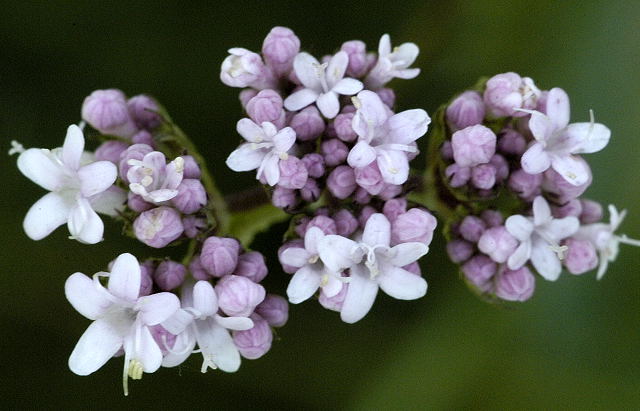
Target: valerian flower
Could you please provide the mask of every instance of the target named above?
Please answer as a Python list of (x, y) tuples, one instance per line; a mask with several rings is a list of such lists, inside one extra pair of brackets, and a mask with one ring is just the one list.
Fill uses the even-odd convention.
[(378, 54), (378, 58), (375, 65), (365, 80), (366, 87), (374, 90), (383, 86), (394, 78), (412, 79), (419, 75), (421, 69), (415, 68), (408, 68), (413, 64), (419, 53), (419, 49), (417, 45), (413, 43), (404, 43), (399, 46), (392, 49), (389, 34), (384, 34), (379, 41)]
[(172, 199), (178, 195), (178, 188), (183, 179), (184, 165), (184, 161), (182, 157), (177, 157), (167, 165), (165, 157), (161, 152), (154, 151), (145, 155), (142, 160), (138, 160), (132, 159), (128, 160), (129, 167), (127, 174), (127, 178), (130, 182), (129, 187), (132, 192), (139, 195), (146, 201), (156, 204)]

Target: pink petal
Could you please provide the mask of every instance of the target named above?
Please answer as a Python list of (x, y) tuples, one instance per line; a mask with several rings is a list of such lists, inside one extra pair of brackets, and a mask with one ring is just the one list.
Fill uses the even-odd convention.
[(352, 128), (361, 138), (365, 138), (369, 141), (373, 137), (370, 133), (377, 128), (383, 125), (390, 115), (390, 111), (375, 92), (368, 90), (364, 90), (359, 93), (355, 99), (357, 111), (352, 121)]
[(409, 165), (406, 153), (402, 151), (392, 150), (384, 150), (378, 149), (378, 167), (385, 183), (396, 185), (404, 184), (407, 181), (409, 173)]
[(532, 144), (522, 156), (521, 163), (522, 168), (526, 173), (533, 174), (538, 174), (547, 170), (551, 165), (551, 159), (549, 155), (542, 144), (537, 142)]
[(290, 127), (285, 127), (276, 134), (273, 139), (275, 150), (280, 153), (284, 153), (288, 152), (296, 141), (296, 134), (294, 130)]
[(566, 181), (575, 186), (580, 186), (587, 183), (590, 175), (590, 171), (586, 163), (578, 157), (568, 155), (564, 156), (551, 156), (551, 167), (563, 177)]
[(533, 111), (531, 115), (528, 125), (535, 139), (540, 142), (544, 142), (548, 140), (556, 129), (553, 123), (549, 117), (544, 114), (537, 111)]
[(187, 331), (177, 336), (176, 340), (170, 352), (165, 355), (162, 362), (162, 367), (174, 367), (181, 364), (191, 355), (196, 343), (195, 335), (191, 332)]
[(419, 109), (414, 109), (412, 110), (407, 110), (392, 116), (388, 119), (387, 126), (389, 130), (387, 140), (392, 143), (403, 144), (410, 144), (425, 134), (431, 121), (431, 120), (426, 111)]
[(51, 192), (39, 199), (28, 211), (23, 222), (23, 227), (28, 237), (34, 240), (39, 240), (46, 237), (58, 227), (67, 221), (75, 203), (72, 198), (68, 198), (56, 192)]
[(141, 273), (138, 261), (134, 256), (128, 253), (125, 253), (118, 256), (114, 263), (109, 277), (108, 290), (114, 295), (125, 300), (132, 302), (137, 300), (139, 294)]
[(369, 145), (366, 141), (361, 140), (352, 148), (348, 155), (347, 160), (348, 164), (352, 167), (357, 168), (364, 168), (376, 159), (376, 152), (374, 148)]
[(567, 126), (562, 135), (570, 141), (571, 151), (573, 153), (593, 153), (602, 150), (609, 142), (611, 135), (610, 129), (599, 123), (574, 123)]
[(356, 265), (351, 269), (351, 273), (349, 285), (347, 292), (341, 311), (341, 319), (347, 323), (355, 323), (364, 317), (370, 310), (375, 300), (379, 288), (377, 282), (370, 279), (367, 273), (361, 265)]
[(118, 328), (109, 323), (107, 320), (100, 319), (93, 322), (87, 329), (81, 337), (70, 356), (68, 363), (70, 370), (78, 375), (88, 375), (97, 370), (116, 354), (123, 344), (123, 336), (118, 332)]
[(381, 267), (381, 274), (376, 278), (380, 287), (385, 293), (394, 298), (404, 300), (412, 300), (425, 296), (427, 289), (427, 282), (421, 277), (401, 268), (392, 266)]

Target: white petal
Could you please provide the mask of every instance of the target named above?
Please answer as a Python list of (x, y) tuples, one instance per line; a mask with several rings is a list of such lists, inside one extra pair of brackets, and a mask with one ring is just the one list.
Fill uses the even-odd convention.
[(254, 122), (248, 118), (243, 118), (237, 122), (236, 129), (239, 134), (246, 140), (249, 142), (259, 143), (265, 140), (265, 134), (262, 128)]
[(340, 109), (340, 106), (337, 94), (333, 91), (329, 91), (329, 92), (319, 95), (316, 101), (316, 104), (319, 110), (325, 118), (330, 119), (334, 118), (338, 113)]
[(544, 240), (536, 236), (531, 248), (531, 256), (530, 258), (533, 265), (537, 272), (544, 278), (549, 281), (556, 281), (558, 278), (562, 270), (561, 263), (556, 254), (551, 248), (549, 244)]
[(390, 266), (382, 267), (382, 273), (376, 278), (380, 287), (385, 293), (394, 298), (404, 300), (412, 300), (425, 296), (427, 289), (427, 282), (421, 277), (399, 267)]
[(314, 269), (309, 265), (305, 265), (296, 271), (289, 284), (286, 291), (290, 302), (294, 304), (297, 304), (307, 300), (315, 293), (320, 286), (322, 273)]
[(391, 226), (389, 221), (385, 215), (381, 213), (375, 213), (370, 216), (366, 223), (363, 234), (362, 241), (371, 246), (379, 245), (388, 247), (390, 242), (390, 236)]
[(147, 326), (142, 326), (141, 329), (139, 341), (136, 341), (135, 345), (141, 349), (135, 351), (135, 356), (132, 356), (132, 359), (135, 359), (141, 362), (143, 367), (144, 372), (149, 373), (155, 372), (161, 366), (163, 358), (161, 350), (151, 334)]
[(341, 272), (343, 269), (348, 268), (360, 262), (362, 258), (362, 252), (359, 248), (357, 243), (344, 237), (336, 235), (326, 235), (320, 242), (318, 246), (319, 255), (322, 261), (329, 270), (336, 273)]
[(549, 117), (544, 114), (534, 110), (531, 114), (531, 117), (528, 124), (531, 131), (535, 139), (540, 142), (544, 142), (548, 140), (552, 135), (555, 129), (554, 124)]
[(509, 257), (507, 262), (509, 269), (514, 270), (518, 269), (524, 265), (529, 259), (531, 255), (531, 241), (528, 240), (521, 243), (511, 256)]
[(199, 312), (203, 316), (209, 317), (215, 315), (218, 310), (218, 301), (217, 296), (213, 287), (208, 281), (198, 281), (193, 288), (193, 308)]
[(416, 77), (420, 74), (420, 69), (418, 68), (414, 68), (410, 69), (396, 70), (394, 73), (395, 77), (403, 79), (412, 79)]
[(170, 318), (180, 307), (180, 302), (176, 295), (168, 292), (161, 292), (146, 296), (140, 297), (134, 307), (134, 309), (139, 311), (138, 318), (146, 325), (156, 325)]
[(56, 191), (64, 187), (67, 183), (69, 178), (65, 173), (62, 165), (54, 159), (54, 155), (50, 151), (41, 149), (31, 148), (20, 154), (17, 161), (17, 165), (20, 171), (28, 178), (40, 186), (50, 191)]
[(61, 195), (55, 192), (51, 192), (39, 199), (28, 211), (23, 222), (23, 227), (28, 237), (34, 240), (39, 240), (46, 237), (58, 227), (66, 222), (75, 204), (74, 200)]
[(287, 110), (292, 111), (297, 111), (311, 104), (317, 100), (319, 96), (319, 93), (309, 88), (305, 88), (295, 92), (289, 96), (284, 100), (284, 105)]
[(569, 155), (564, 156), (551, 156), (551, 167), (562, 176), (566, 181), (575, 186), (580, 186), (585, 184), (588, 182), (590, 175), (590, 171), (585, 161), (577, 157)]
[(62, 151), (62, 157), (65, 164), (72, 170), (77, 170), (80, 165), (80, 160), (84, 150), (84, 138), (82, 130), (76, 125), (70, 125), (68, 128)]
[(264, 150), (260, 149), (256, 149), (252, 143), (244, 143), (230, 154), (226, 161), (226, 165), (232, 170), (238, 172), (254, 170), (258, 168), (262, 162), (266, 154)]
[(361, 265), (352, 267), (349, 285), (341, 311), (341, 319), (347, 323), (355, 323), (364, 317), (370, 310), (375, 300), (379, 288), (377, 282), (370, 279), (365, 270)]
[(246, 317), (223, 317), (219, 315), (215, 315), (215, 321), (221, 326), (227, 329), (233, 330), (237, 330), (241, 331), (250, 329), (254, 327), (254, 323), (250, 318)]
[(599, 123), (572, 123), (564, 130), (563, 134), (571, 143), (572, 148), (571, 153), (593, 153), (602, 150), (609, 142), (611, 135), (610, 129)]
[(123, 211), (125, 206), (124, 204), (127, 199), (127, 195), (125, 191), (119, 187), (113, 186), (108, 189), (94, 196), (89, 199), (92, 208), (96, 212), (110, 216), (115, 216), (119, 215), (119, 211)]
[(431, 120), (426, 111), (419, 109), (413, 109), (401, 112), (390, 117), (387, 124), (389, 131), (387, 138), (388, 142), (403, 144), (410, 144), (425, 134), (431, 121)]
[(322, 286), (322, 291), (326, 297), (330, 298), (336, 296), (341, 290), (345, 283), (339, 279), (336, 275), (326, 271), (322, 274), (326, 275), (326, 284)]
[(404, 184), (407, 181), (409, 173), (409, 165), (406, 153), (402, 151), (392, 150), (382, 150), (378, 149), (378, 155), (377, 159), (378, 163), (378, 167), (385, 183), (396, 185)]
[(419, 53), (419, 49), (417, 45), (409, 42), (410, 43), (404, 43), (394, 49), (393, 54), (393, 60), (399, 68), (407, 68), (414, 62), (417, 57)]
[(378, 54), (381, 56), (385, 56), (391, 53), (391, 47), (390, 36), (387, 34), (383, 34), (380, 39), (378, 49)]
[(281, 263), (287, 265), (294, 267), (301, 267), (307, 264), (309, 259), (311, 255), (307, 250), (300, 247), (292, 247), (287, 249), (281, 254), (280, 259)]
[(74, 273), (65, 281), (65, 295), (67, 299), (76, 310), (82, 315), (89, 319), (94, 320), (104, 313), (112, 304), (105, 294), (105, 290), (100, 290), (93, 280), (84, 274), (80, 273)]
[(116, 327), (112, 326), (108, 321), (100, 319), (93, 322), (87, 329), (81, 337), (70, 356), (68, 363), (70, 370), (78, 375), (88, 375), (97, 370), (116, 354), (123, 344), (123, 338)]
[(191, 355), (196, 343), (195, 335), (191, 332), (187, 331), (177, 336), (176, 340), (170, 352), (165, 355), (162, 362), (162, 367), (174, 367), (181, 364)]
[(281, 130), (275, 135), (273, 140), (274, 142), (275, 150), (280, 153), (284, 153), (288, 152), (296, 141), (296, 134), (294, 130), (290, 127), (286, 127)]
[(361, 138), (365, 138), (368, 142), (373, 137), (372, 132), (385, 123), (389, 117), (390, 111), (375, 92), (368, 90), (362, 90), (354, 100), (357, 110), (352, 122), (352, 128)]
[(551, 165), (551, 159), (548, 153), (542, 144), (536, 142), (531, 145), (522, 156), (521, 163), (522, 168), (526, 173), (533, 174), (538, 174), (547, 170)]
[(77, 199), (75, 206), (71, 209), (67, 223), (70, 234), (77, 240), (86, 244), (94, 244), (103, 240), (104, 225), (102, 221), (95, 211), (91, 207), (89, 201), (82, 197)]
[(568, 125), (570, 117), (570, 108), (569, 97), (563, 89), (555, 87), (551, 89), (547, 95), (546, 106), (546, 113), (553, 123), (556, 130), (564, 129)]
[(108, 290), (114, 295), (128, 301), (136, 301), (139, 294), (141, 273), (140, 266), (137, 259), (129, 253), (125, 253), (118, 256), (114, 263), (109, 277)]
[(546, 200), (541, 196), (539, 196), (534, 199), (532, 208), (534, 221), (534, 226), (540, 226), (547, 223), (551, 221), (552, 217), (550, 208)]
[(424, 243), (416, 242), (400, 243), (389, 250), (389, 257), (388, 261), (395, 266), (401, 267), (409, 264), (417, 260), (424, 255), (428, 253), (429, 248)]
[(318, 227), (312, 227), (307, 230), (304, 240), (305, 248), (310, 254), (309, 257), (312, 255), (317, 255), (318, 251), (318, 245), (321, 240), (325, 235), (323, 231)]
[[(319, 62), (311, 55), (305, 52), (297, 54), (293, 62), (293, 67), (297, 77), (304, 86), (311, 89), (320, 89), (321, 87), (317, 71), (318, 70)], [(293, 109), (287, 107), (288, 111)], [(298, 110), (296, 109), (292, 111)]]
[[(179, 191), (174, 189), (159, 189), (149, 192), (146, 196), (142, 196), (148, 201), (157, 204), (172, 199), (178, 195)], [(133, 184), (129, 187), (133, 186)], [(135, 190), (130, 190), (133, 191)]]
[(178, 309), (174, 314), (161, 323), (162, 327), (172, 334), (177, 335), (183, 333), (188, 326), (192, 323), (194, 319), (193, 315), (189, 312), (183, 309)]
[[(340, 80), (342, 80), (349, 62), (348, 54), (344, 51), (340, 51), (333, 56), (332, 56), (330, 60), (326, 69), (326, 80), (329, 88), (334, 88)], [(361, 90), (357, 90), (356, 92), (349, 94), (354, 94)], [(339, 92), (335, 90), (333, 91)]]
[(560, 219), (555, 219), (548, 224), (545, 228), (545, 233), (552, 239), (556, 241), (569, 237), (576, 233), (580, 227), (580, 223), (577, 217), (572, 216), (568, 216)]
[(333, 92), (343, 95), (353, 95), (359, 92), (364, 88), (363, 83), (358, 80), (351, 78), (342, 78), (332, 89)]
[[(280, 178), (279, 161), (280, 160), (278, 156), (270, 152), (264, 159), (261, 166), (262, 167), (262, 171), (268, 184), (271, 186), (277, 184)], [(260, 174), (256, 177), (260, 178)]]
[(82, 167), (78, 171), (78, 175), (80, 182), (81, 192), (85, 197), (89, 197), (105, 191), (114, 183), (117, 177), (117, 167), (111, 161), (97, 161)]
[(348, 155), (347, 160), (348, 164), (352, 167), (357, 168), (362, 168), (368, 165), (376, 159), (376, 152), (374, 148), (369, 145), (365, 140), (361, 140), (352, 148)]
[(508, 232), (520, 241), (524, 241), (529, 239), (533, 231), (534, 227), (533, 223), (527, 218), (523, 216), (519, 215), (513, 215), (506, 219), (505, 226)]
[(203, 355), (211, 355), (217, 367), (223, 371), (228, 372), (233, 372), (237, 371), (240, 365), (240, 355), (228, 331), (224, 328), (218, 325), (212, 319), (205, 321), (198, 321), (196, 326), (197, 328), (197, 339), (199, 347), (202, 351)]

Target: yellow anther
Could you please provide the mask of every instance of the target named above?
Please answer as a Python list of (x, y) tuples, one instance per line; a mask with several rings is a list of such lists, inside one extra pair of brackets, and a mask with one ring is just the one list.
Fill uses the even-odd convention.
[(143, 366), (141, 362), (135, 359), (131, 360), (130, 359), (128, 370), (128, 375), (131, 379), (135, 380), (139, 380), (142, 378), (143, 374)]

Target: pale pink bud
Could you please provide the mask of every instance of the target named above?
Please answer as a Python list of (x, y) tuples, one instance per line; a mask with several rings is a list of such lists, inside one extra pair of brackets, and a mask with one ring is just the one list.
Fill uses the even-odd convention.
[(377, 210), (371, 206), (367, 205), (362, 209), (358, 218), (359, 223), (361, 228), (365, 227), (367, 222), (372, 215), (378, 212), (377, 211)]
[(382, 189), (378, 195), (379, 198), (385, 201), (387, 201), (396, 197), (402, 193), (402, 185), (386, 184), (385, 184)]
[(243, 108), (246, 108), (247, 104), (254, 96), (258, 94), (258, 91), (254, 89), (248, 88), (241, 91), (240, 91), (239, 95), (239, 99)]
[(409, 264), (403, 267), (402, 268), (407, 271), (418, 276), (420, 276), (422, 275), (421, 271), (420, 266), (417, 261), (414, 262)]
[(341, 50), (347, 53), (349, 60), (346, 72), (346, 76), (356, 78), (364, 75), (368, 69), (368, 65), (366, 53), (366, 46), (364, 42), (357, 40), (351, 40), (353, 41), (348, 41), (342, 44)]
[(305, 227), (305, 232), (309, 230), (310, 228), (315, 227), (319, 228), (325, 235), (336, 234), (337, 232), (337, 227), (335, 222), (332, 218), (325, 216), (321, 215), (317, 215), (308, 222)]
[(115, 164), (119, 164), (121, 154), (130, 146), (126, 142), (118, 140), (110, 140), (103, 143), (96, 149), (95, 154), (95, 159), (98, 161), (109, 161)]
[(490, 189), (495, 185), (496, 179), (496, 169), (493, 165), (489, 164), (481, 164), (471, 168), (471, 182), (473, 186), (477, 188), (486, 190)]
[(300, 190), (300, 197), (305, 201), (311, 203), (316, 201), (320, 198), (321, 190), (317, 183), (315, 179), (308, 179), (304, 186)]
[(400, 215), (392, 222), (391, 235), (391, 243), (396, 244), (411, 242), (420, 242), (429, 245), (432, 240), (434, 231), (437, 225), (437, 221), (433, 215), (426, 210), (419, 208), (413, 208)]
[(466, 91), (457, 97), (446, 109), (446, 116), (447, 122), (452, 131), (460, 130), (470, 126), (477, 125), (482, 123), (485, 115), (484, 103), (479, 93), (474, 91)]
[(469, 259), (473, 255), (474, 249), (473, 245), (465, 240), (458, 239), (448, 242), (446, 248), (447, 252), (452, 262), (457, 263), (461, 263)]
[(300, 49), (300, 41), (293, 31), (285, 27), (275, 26), (269, 33), (264, 40), (262, 48), (262, 53), (266, 62), (274, 71), (278, 75), (282, 75), (291, 71), (294, 58), (298, 53)]
[(502, 130), (502, 131), (498, 140), (498, 149), (503, 153), (509, 155), (517, 156), (521, 156), (526, 150), (527, 142), (524, 136), (515, 130), (510, 128)]
[(265, 296), (265, 291), (262, 286), (245, 277), (233, 275), (226, 275), (219, 280), (215, 287), (216, 292), (220, 309), (226, 314), (230, 316), (239, 316), (246, 317), (253, 313), (256, 306), (264, 300)]
[(446, 168), (445, 173), (446, 177), (449, 178), (449, 185), (455, 188), (463, 186), (468, 182), (471, 177), (471, 167), (462, 167), (455, 163), (450, 165)]
[(268, 272), (264, 257), (260, 252), (254, 251), (246, 252), (239, 256), (237, 265), (233, 275), (246, 277), (256, 283), (261, 282), (266, 276)]
[(389, 221), (393, 223), (399, 215), (404, 214), (407, 210), (407, 203), (406, 198), (397, 198), (386, 201), (383, 207), (383, 212)]
[(256, 124), (260, 124), (263, 122), (269, 122), (274, 124), (279, 129), (283, 128), (285, 124), (285, 112), (283, 108), (283, 101), (280, 95), (275, 91), (271, 89), (267, 89), (259, 92), (257, 95), (250, 99), (246, 105), (246, 110), (249, 116)]
[(478, 249), (492, 258), (492, 260), (498, 263), (505, 263), (514, 252), (518, 245), (518, 240), (508, 232), (504, 226), (499, 226), (485, 230), (478, 241)]
[(511, 301), (526, 301), (531, 297), (535, 289), (535, 277), (527, 267), (524, 266), (517, 270), (511, 270), (505, 269), (499, 276), (495, 285), (495, 292), (496, 296), (504, 300)]
[(83, 103), (81, 112), (83, 119), (102, 134), (112, 135), (122, 137), (131, 137), (137, 130), (136, 126), (131, 117), (128, 110), (125, 96), (120, 90), (112, 89), (96, 90), (86, 97)]
[(355, 179), (354, 171), (350, 166), (343, 165), (335, 168), (330, 174), (327, 180), (327, 187), (333, 196), (339, 199), (345, 199), (351, 195), (357, 187)]
[(575, 156), (573, 157), (584, 163), (589, 172), (588, 179), (583, 185), (576, 186), (570, 183), (552, 168), (550, 168), (544, 172), (544, 178), (542, 184), (542, 188), (555, 196), (557, 202), (562, 204), (567, 202), (582, 195), (591, 184), (592, 180), (592, 173), (587, 163), (581, 157)]
[(315, 153), (311, 153), (304, 155), (301, 159), (305, 166), (307, 170), (309, 177), (315, 178), (319, 178), (323, 176), (325, 172), (324, 160), (321, 154)]
[(345, 209), (341, 209), (333, 216), (336, 226), (336, 234), (344, 237), (348, 237), (355, 232), (358, 227), (358, 221), (352, 213)]
[(138, 95), (131, 98), (127, 101), (127, 106), (131, 117), (139, 129), (153, 130), (161, 124), (162, 119), (158, 113), (159, 107), (155, 100), (146, 95)]
[(272, 194), (272, 204), (277, 207), (286, 210), (291, 210), (295, 208), (299, 201), (297, 196), (295, 190), (285, 188), (280, 186), (276, 186)]
[(183, 232), (183, 227), (179, 213), (175, 209), (165, 206), (161, 206), (141, 213), (134, 222), (133, 227), (137, 239), (149, 246), (155, 248), (162, 248), (180, 237)]
[(594, 246), (590, 241), (570, 238), (564, 242), (564, 245), (568, 247), (563, 263), (570, 273), (576, 275), (582, 274), (597, 267), (599, 262), (597, 252)]
[(127, 175), (129, 170), (132, 166), (129, 164), (129, 160), (138, 160), (142, 161), (145, 155), (152, 152), (153, 148), (146, 144), (133, 144), (121, 153), (119, 164), (119, 171), (120, 177), (126, 184), (130, 184)]
[(348, 283), (344, 283), (339, 293), (332, 297), (327, 297), (322, 288), (318, 300), (321, 305), (325, 308), (334, 311), (340, 312), (346, 296), (348, 289)]
[(284, 272), (289, 274), (293, 274), (300, 268), (298, 267), (290, 266), (283, 263), (281, 259), (282, 253), (286, 250), (290, 248), (305, 248), (304, 243), (302, 239), (297, 239), (295, 240), (289, 241), (285, 243), (279, 248), (277, 253)]
[(148, 260), (141, 264), (140, 263), (141, 277), (139, 296), (143, 296), (150, 295), (152, 291), (153, 285), (152, 275), (154, 270), (154, 263), (152, 260)]
[(494, 154), (491, 159), (490, 163), (495, 169), (496, 182), (499, 183), (506, 179), (509, 175), (509, 165), (506, 159), (502, 155), (498, 154)]
[(175, 289), (182, 284), (186, 275), (186, 267), (183, 265), (174, 261), (166, 260), (159, 264), (153, 274), (154, 283), (163, 291), (170, 291)]
[(198, 179), (183, 179), (177, 189), (178, 193), (175, 197), (171, 199), (172, 204), (180, 211), (185, 214), (193, 214), (207, 204), (207, 195), (203, 185)]
[(455, 132), (452, 136), (452, 144), (453, 154), (456, 164), (462, 167), (470, 167), (489, 162), (491, 158), (495, 153), (497, 136), (490, 129), (482, 125), (474, 125)]
[(211, 278), (207, 271), (202, 267), (199, 255), (195, 255), (189, 264), (189, 271), (195, 280), (207, 280)]
[(260, 55), (243, 48), (233, 48), (229, 50), (230, 55), (224, 60), (221, 66), (220, 78), (223, 83), (229, 86), (242, 88), (249, 87), (260, 89), (272, 88), (275, 84), (272, 71), (265, 66)]
[(263, 318), (273, 327), (281, 327), (285, 325), (288, 319), (289, 306), (287, 300), (280, 296), (268, 293), (263, 302), (258, 305), (255, 312)]
[(293, 156), (289, 156), (286, 160), (279, 161), (280, 178), (278, 182), (279, 186), (290, 189), (300, 189), (304, 187), (308, 178), (308, 173), (303, 161)]
[(334, 120), (333, 125), (336, 134), (339, 139), (346, 142), (352, 142), (357, 138), (357, 134), (355, 132), (352, 127), (352, 123), (355, 113), (351, 112), (349, 113), (342, 113), (336, 116)]
[(487, 256), (485, 255), (476, 255), (469, 260), (461, 267), (466, 279), (476, 286), (482, 289), (489, 279), (496, 273), (497, 267), (496, 263)]
[(524, 199), (532, 199), (539, 194), (543, 178), (543, 174), (527, 174), (523, 169), (518, 169), (511, 174), (507, 184), (510, 190), (514, 191), (520, 197)]
[(312, 105), (305, 108), (294, 115), (289, 122), (289, 126), (295, 130), (297, 139), (301, 141), (307, 141), (315, 139), (322, 134), (325, 129), (325, 123), (320, 113), (316, 107)]
[(200, 261), (202, 265), (209, 274), (215, 277), (221, 277), (232, 273), (235, 269), (237, 265), (240, 249), (240, 245), (237, 239), (211, 236), (204, 241), (200, 257)]
[(553, 216), (556, 218), (561, 218), (569, 216), (577, 217), (579, 218), (582, 212), (582, 202), (578, 199), (574, 199), (561, 206), (551, 206)]
[(588, 224), (595, 223), (601, 220), (603, 215), (603, 210), (601, 204), (597, 202), (588, 199), (580, 200), (582, 205), (582, 212), (580, 216), (580, 222), (583, 224)]
[(371, 199), (371, 195), (364, 189), (360, 187), (359, 186), (354, 195), (354, 200), (359, 204), (366, 204), (370, 203)]
[(184, 155), (180, 157), (182, 157), (184, 161), (183, 172), (183, 179), (200, 179), (201, 175), (201, 170), (194, 158), (190, 155)]
[(392, 108), (393, 107), (395, 103), (396, 97), (394, 90), (390, 88), (382, 88), (375, 91), (378, 95), (383, 103), (390, 108)]
[(193, 215), (189, 216), (185, 216), (182, 220), (185, 234), (188, 238), (195, 238), (207, 228), (207, 223), (205, 218), (200, 217)]
[(154, 340), (160, 349), (164, 357), (171, 352), (169, 351), (174, 347), (177, 336), (172, 334), (160, 325), (149, 326), (148, 328)]
[(466, 216), (459, 225), (458, 229), (461, 236), (468, 241), (473, 243), (477, 243), (482, 235), (486, 228), (486, 224), (481, 218), (474, 216)]
[(448, 161), (452, 161), (453, 159), (453, 150), (451, 142), (448, 140), (444, 142), (440, 148), (440, 154), (443, 159)]
[(344, 143), (338, 139), (331, 139), (322, 143), (321, 148), (321, 152), (324, 158), (326, 165), (331, 166), (335, 166), (344, 163), (348, 155), (349, 151), (348, 147)]
[(268, 352), (271, 347), (273, 336), (269, 323), (257, 314), (252, 314), (250, 318), (253, 319), (254, 327), (248, 330), (233, 332), (233, 341), (241, 355), (245, 358), (250, 359), (256, 359), (261, 357)]
[(154, 148), (156, 147), (155, 142), (152, 135), (146, 130), (140, 130), (130, 138), (133, 144), (145, 144), (150, 146), (150, 147)]
[(378, 163), (374, 161), (365, 167), (354, 169), (356, 183), (370, 194), (375, 195), (379, 194), (385, 186), (384, 180), (377, 164)]
[(522, 108), (530, 110), (535, 109), (537, 104), (537, 99), (541, 94), (530, 78), (522, 78), (517, 73), (509, 72), (496, 75), (487, 81), (485, 91), (483, 97), (485, 103), (490, 112), (496, 117), (514, 116), (519, 117), (528, 115), (523, 112), (516, 111), (516, 109)]
[(499, 226), (503, 224), (504, 219), (502, 215), (499, 211), (487, 209), (480, 214), (482, 219), (488, 227), (495, 227)]
[(155, 205), (144, 200), (141, 196), (129, 191), (127, 194), (127, 206), (132, 210), (139, 213), (145, 211), (149, 210), (155, 207)]

